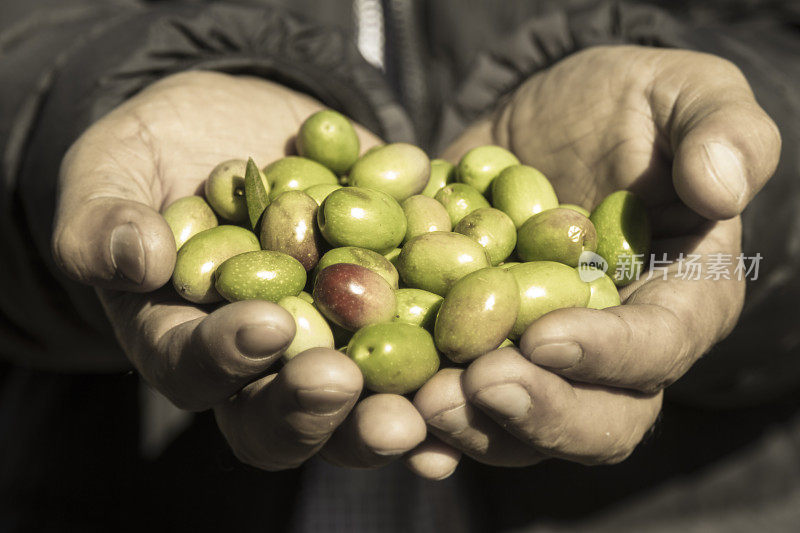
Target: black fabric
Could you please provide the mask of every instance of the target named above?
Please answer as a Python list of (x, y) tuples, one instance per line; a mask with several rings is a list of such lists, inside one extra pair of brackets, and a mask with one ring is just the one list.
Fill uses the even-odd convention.
[[(799, 242), (798, 187), (800, 12), (794, 2), (652, 2), (488, 0), (384, 1), (392, 28), (410, 19), (417, 25), (412, 50), (388, 55), (411, 63), (408, 69), (389, 64), (395, 87), (359, 57), (352, 41), (352, 11), (349, 1), (203, 2), (112, 0), (4, 0), (0, 5), (0, 217), (0, 356), (12, 362), (0, 365), (0, 531), (127, 531), (164, 524), (178, 530), (404, 531), (421, 530), (482, 531), (634, 530), (789, 531), (800, 521), (800, 428), (797, 314)], [(354, 117), (389, 140), (419, 140), (433, 153), (530, 75), (584, 47), (619, 43), (688, 48), (719, 54), (735, 62), (748, 77), (761, 104), (779, 124), (785, 145), (777, 174), (744, 214), (745, 251), (764, 255), (760, 279), (752, 284), (739, 328), (672, 388), (658, 429), (622, 466), (590, 468), (554, 461), (531, 469), (507, 470), (486, 468), (467, 460), (454, 478), (438, 485), (412, 479), (399, 465), (377, 472), (348, 472), (314, 462), (302, 471), (268, 475), (236, 464), (207, 414), (203, 416), (159, 460), (147, 462), (138, 455), (136, 380), (114, 343), (92, 291), (69, 282), (56, 272), (49, 254), (54, 182), (63, 152), (91, 122), (155, 79), (186, 69), (209, 69), (263, 76), (308, 93)], [(47, 367), (75, 373), (115, 371), (93, 376), (46, 372)]]
[(156, 460), (144, 460), (137, 451), (137, 379), (134, 375), (77, 377), (6, 368), (0, 370), (3, 394), (0, 398), (0, 531), (61, 532), (221, 531), (374, 532), (612, 531), (794, 532), (800, 517), (800, 398), (775, 404), (768, 410), (753, 408), (718, 412), (667, 404), (655, 432), (622, 465), (589, 467), (553, 460), (531, 468), (513, 469), (486, 468), (466, 458), (453, 477), (440, 483), (418, 480), (399, 463), (378, 471), (346, 470), (315, 460), (298, 470), (268, 474), (240, 464), (225, 445), (210, 414), (203, 414)]

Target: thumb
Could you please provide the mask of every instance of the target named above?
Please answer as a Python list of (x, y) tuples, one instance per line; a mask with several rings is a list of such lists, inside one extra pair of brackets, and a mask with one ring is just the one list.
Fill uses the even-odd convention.
[(776, 125), (758, 104), (746, 80), (738, 68), (731, 63), (712, 56), (705, 56), (692, 71), (675, 98), (670, 117), (664, 119), (672, 141), (674, 156), (672, 174), (674, 187), (681, 200), (700, 215), (713, 220), (727, 219), (738, 215), (771, 177), (777, 167), (781, 145), (781, 138)]
[(52, 251), (57, 265), (70, 277), (80, 282), (102, 288), (138, 292), (149, 292), (165, 284), (170, 278), (176, 258), (176, 248), (173, 235), (167, 223), (153, 207), (156, 203), (149, 190), (141, 184), (137, 178), (124, 170), (108, 146), (100, 154), (96, 142), (79, 141), (66, 155), (61, 169), (52, 243)]

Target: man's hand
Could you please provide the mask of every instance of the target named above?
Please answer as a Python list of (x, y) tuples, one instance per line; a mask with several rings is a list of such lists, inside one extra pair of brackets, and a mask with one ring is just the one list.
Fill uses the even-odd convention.
[[(70, 149), (62, 165), (53, 246), (55, 260), (71, 278), (95, 286), (122, 348), (143, 378), (178, 406), (192, 411), (214, 408), (218, 423), (235, 453), (247, 463), (270, 470), (296, 466), (324, 447), (339, 463), (366, 466), (380, 465), (424, 441), (425, 424), (411, 402), (398, 395), (362, 401), (339, 432), (335, 431), (347, 419), (362, 390), (361, 372), (349, 358), (337, 351), (322, 349), (302, 353), (275, 375), (268, 372), (295, 334), (294, 319), (282, 308), (266, 301), (246, 301), (225, 305), (216, 310), (186, 302), (168, 285), (176, 257), (174, 237), (158, 211), (176, 199), (199, 192), (213, 166), (226, 159), (253, 157), (261, 166), (287, 154), (302, 120), (323, 107), (314, 100), (267, 81), (203, 72), (177, 74), (154, 84), (93, 125)], [(357, 126), (363, 150), (379, 142), (375, 136)], [(353, 450), (361, 451), (357, 458), (346, 455)]]
[[(682, 376), (701, 355), (732, 331), (744, 300), (744, 283), (733, 272), (741, 241), (739, 214), (772, 175), (780, 153), (780, 137), (774, 122), (761, 110), (740, 70), (725, 60), (700, 53), (633, 47), (591, 48), (568, 58), (528, 80), (494, 116), (471, 127), (444, 155), (453, 162), (473, 146), (493, 143), (507, 147), (525, 163), (540, 169), (552, 182), (561, 201), (580, 204), (591, 209), (608, 193), (625, 188), (638, 193), (649, 209), (653, 224), (655, 257), (675, 260), (682, 254), (701, 254), (704, 265), (701, 280), (681, 280), (674, 262), (665, 277), (643, 278), (622, 290), (624, 305), (604, 310), (564, 309), (551, 312), (531, 325), (520, 340), (520, 349), (498, 349), (474, 361), (466, 371), (445, 368), (418, 392), (415, 401), (436, 437), (482, 462), (505, 465), (528, 465), (553, 456), (589, 464), (618, 462), (628, 456), (654, 422), (660, 409), (663, 388)], [(728, 279), (705, 279), (707, 265), (717, 253), (733, 256)]]

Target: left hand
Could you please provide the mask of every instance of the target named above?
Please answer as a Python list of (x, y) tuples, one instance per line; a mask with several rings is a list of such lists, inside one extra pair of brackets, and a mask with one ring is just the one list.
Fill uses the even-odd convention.
[[(399, 395), (376, 395), (359, 402), (363, 381), (359, 368), (347, 357), (336, 350), (320, 348), (299, 354), (275, 373), (272, 368), (295, 333), (294, 322), (286, 310), (271, 302), (252, 300), (216, 306), (185, 302), (170, 286), (162, 287), (171, 278), (176, 256), (174, 235), (158, 211), (178, 198), (197, 193), (214, 164), (227, 159), (251, 156), (262, 164), (284, 157), (293, 145), (293, 137), (305, 118), (324, 107), (314, 99), (267, 80), (196, 71), (174, 74), (156, 82), (92, 125), (75, 143), (63, 160), (53, 245), (56, 262), (72, 278), (95, 287), (121, 347), (143, 379), (180, 408), (196, 411), (214, 409), (217, 423), (235, 455), (248, 464), (270, 471), (295, 467), (319, 452), (339, 464), (356, 467), (380, 466), (398, 458), (426, 439), (425, 423), (410, 401)], [(364, 150), (381, 140), (356, 123)], [(80, 361), (72, 361), (73, 368), (81, 370)]]
[[(510, 466), (530, 465), (552, 456), (588, 464), (620, 462), (630, 454), (658, 417), (664, 388), (682, 376), (696, 360), (733, 329), (744, 302), (744, 281), (735, 275), (736, 257), (741, 251), (740, 212), (773, 174), (781, 149), (777, 127), (758, 105), (742, 73), (724, 59), (694, 52), (636, 47), (602, 47), (579, 52), (527, 81), (495, 115), (469, 128), (443, 155), (453, 162), (474, 145), (493, 144), (504, 146), (549, 177), (561, 200), (592, 208), (606, 195), (621, 188), (636, 191), (649, 209), (654, 232), (652, 253), (675, 261), (679, 253), (702, 255), (703, 270), (701, 280), (680, 279), (677, 262), (671, 264), (665, 277), (642, 278), (621, 291), (624, 305), (603, 310), (572, 308), (553, 311), (531, 325), (520, 340), (520, 349), (497, 349), (477, 359), (465, 370), (443, 369), (419, 391), (414, 401), (435, 436), (483, 463)], [(728, 279), (706, 279), (705, 267), (718, 252), (733, 257)]]

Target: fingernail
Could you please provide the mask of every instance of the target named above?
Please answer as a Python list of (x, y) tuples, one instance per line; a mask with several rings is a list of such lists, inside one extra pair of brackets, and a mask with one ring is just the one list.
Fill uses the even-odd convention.
[(583, 354), (581, 346), (574, 342), (554, 342), (536, 347), (529, 356), (532, 363), (547, 367), (560, 370), (569, 368), (578, 363)]
[(355, 393), (346, 392), (328, 389), (300, 389), (296, 391), (297, 401), (301, 408), (314, 414), (325, 415), (331, 414), (340, 410), (354, 397)]
[(450, 408), (435, 415), (426, 420), (427, 424), (444, 432), (451, 434), (456, 434), (467, 429), (467, 417), (465, 413), (466, 407), (465, 403), (460, 405)]
[(113, 267), (118, 275), (124, 279), (139, 284), (145, 279), (145, 255), (141, 235), (137, 227), (132, 223), (126, 223), (118, 226), (111, 233), (109, 245)]
[(706, 161), (705, 162), (707, 169), (724, 190), (731, 196), (734, 202), (739, 203), (745, 195), (747, 188), (747, 183), (740, 156), (737, 155), (731, 147), (725, 144), (717, 142), (709, 142), (704, 145)]
[(285, 331), (270, 324), (264, 323), (260, 324), (247, 325), (240, 327), (236, 334), (236, 346), (243, 355), (253, 358), (264, 358), (274, 355), (285, 348), (291, 338)]
[(514, 383), (494, 385), (481, 390), (474, 394), (472, 398), (474, 402), (499, 414), (503, 417), (509, 419), (518, 419), (527, 415), (532, 406), (532, 401), (529, 394), (521, 385)]

